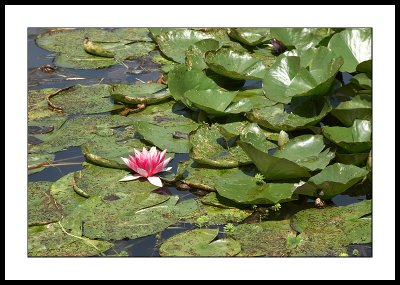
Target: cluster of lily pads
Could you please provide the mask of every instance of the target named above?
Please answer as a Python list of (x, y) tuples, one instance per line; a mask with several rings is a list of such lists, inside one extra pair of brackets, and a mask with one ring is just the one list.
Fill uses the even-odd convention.
[[(372, 88), (371, 29), (289, 28), (130, 28), (108, 29), (57, 29), (40, 35), (36, 41), (39, 46), (55, 53), (54, 64), (61, 67), (81, 69), (102, 68), (133, 58), (148, 56), (158, 63), (166, 81), (160, 83), (75, 85), (63, 89), (51, 88), (28, 91), (28, 163), (31, 167), (28, 174), (39, 171), (54, 160), (55, 153), (72, 146), (80, 146), (86, 159), (82, 170), (69, 174), (54, 182), (30, 182), (28, 192), (28, 251), (30, 256), (85, 256), (101, 254), (112, 247), (115, 240), (134, 239), (158, 233), (175, 224), (185, 222), (198, 224), (200, 228), (173, 236), (162, 243), (159, 250), (161, 256), (311, 256), (338, 255), (345, 253), (350, 243), (371, 243), (371, 200), (366, 200), (347, 206), (303, 210), (288, 218), (249, 224), (245, 220), (257, 212), (257, 207), (267, 207), (279, 211), (279, 206), (306, 197), (327, 201), (361, 183), (369, 183), (372, 175), (371, 151), (372, 143), (371, 116)], [(118, 182), (130, 171), (120, 158), (133, 153), (133, 148), (151, 147), (168, 150), (167, 157), (174, 158), (176, 154), (189, 153), (190, 160), (179, 162), (178, 169), (160, 176), (166, 185), (210, 191), (205, 197), (180, 201), (178, 196), (157, 194), (155, 186), (143, 179), (126, 182)], [(227, 225), (224, 238), (216, 239), (220, 232), (211, 225)]]

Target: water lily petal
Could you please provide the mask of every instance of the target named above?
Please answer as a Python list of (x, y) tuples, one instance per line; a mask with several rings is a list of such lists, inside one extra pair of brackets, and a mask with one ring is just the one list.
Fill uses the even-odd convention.
[(164, 169), (172, 159), (171, 157), (167, 158), (162, 164), (163, 165), (162, 169)]
[(134, 175), (131, 174), (127, 175), (118, 181), (123, 182), (134, 180), (135, 180), (141, 177), (140, 175)]
[(159, 162), (162, 162), (164, 160), (167, 150), (166, 149), (164, 150), (160, 153)]
[(162, 169), (162, 171), (169, 171), (173, 168), (172, 167), (169, 167)]
[(155, 176), (150, 176), (152, 177), (147, 177), (148, 181), (152, 184), (156, 186), (160, 187), (164, 186), (162, 184), (162, 182), (160, 178)]
[(130, 167), (130, 163), (129, 159), (121, 157), (121, 158), (125, 164), (129, 167)]
[(142, 176), (147, 178), (148, 176), (148, 172), (146, 170), (139, 167), (138, 167), (136, 171), (138, 174)]

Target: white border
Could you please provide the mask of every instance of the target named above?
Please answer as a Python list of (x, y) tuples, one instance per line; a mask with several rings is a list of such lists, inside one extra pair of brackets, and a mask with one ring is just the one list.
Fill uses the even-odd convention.
[[(394, 194), (394, 149), (394, 118), (395, 6), (206, 6), (15, 6), (5, 5), (5, 54), (6, 64), (5, 73), (6, 141), (5, 234), (5, 264), (6, 279), (394, 279)], [(94, 26), (107, 27), (138, 26), (145, 27), (164, 26), (201, 27), (268, 26), (303, 27), (310, 26), (339, 27), (344, 26), (373, 27), (373, 66), (374, 70), (373, 121), (374, 182), (373, 195), (373, 258), (180, 258), (26, 258), (26, 125), (27, 61), (27, 27), (50, 27)]]

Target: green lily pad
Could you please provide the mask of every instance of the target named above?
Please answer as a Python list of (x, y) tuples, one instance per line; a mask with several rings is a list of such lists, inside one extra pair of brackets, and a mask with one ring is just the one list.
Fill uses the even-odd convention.
[(306, 128), (314, 125), (321, 121), (332, 109), (331, 105), (328, 100), (322, 97), (312, 98), (307, 98), (298, 98), (292, 99), (291, 105), (278, 104), (271, 106), (258, 109), (254, 109), (246, 114), (248, 119), (252, 122), (254, 122), (265, 128), (276, 131), (284, 130), (285, 131), (289, 131)]
[(301, 186), (296, 189), (296, 193), (301, 194), (320, 197), (324, 199), (329, 199), (345, 191), (355, 184), (363, 179), (368, 173), (368, 171), (362, 168), (352, 165), (348, 165), (339, 163), (335, 163), (335, 164), (328, 166), (320, 172), (314, 176), (310, 178), (306, 184)]
[(188, 134), (199, 126), (195, 123), (191, 123), (184, 125), (177, 125), (161, 126), (140, 121), (135, 123), (136, 130), (143, 136), (145, 140), (163, 150), (166, 149), (170, 152), (179, 153), (185, 153), (189, 152), (190, 146), (189, 140), (184, 138), (177, 137), (176, 134), (177, 132), (181, 133)]
[(232, 237), (240, 243), (242, 248), (241, 255), (244, 256), (287, 256), (290, 254), (290, 250), (287, 246), (287, 237), (295, 232), (291, 229), (289, 220), (282, 220), (280, 221), (269, 221), (252, 224), (242, 224), (235, 227)]
[(247, 100), (234, 103), (231, 103), (233, 99), (237, 94), (237, 92), (233, 92), (225, 91), (218, 89), (196, 90), (192, 89), (185, 92), (183, 96), (185, 100), (183, 102), (190, 102), (190, 106), (192, 106), (204, 111), (208, 114), (215, 116), (221, 116), (229, 114), (235, 114), (243, 112), (250, 111), (252, 106)]
[(118, 84), (114, 86), (110, 96), (116, 101), (129, 104), (153, 104), (158, 103), (165, 100), (171, 96), (169, 91), (164, 84), (150, 83), (145, 83), (141, 84)]
[[(232, 222), (236, 223), (240, 222), (252, 214), (253, 211), (235, 208), (224, 208), (206, 205), (201, 202), (197, 210), (191, 214), (191, 215), (188, 219), (184, 220), (189, 223), (195, 223), (199, 217), (207, 217), (207, 225), (220, 225)], [(216, 193), (210, 193), (211, 195)]]
[[(79, 146), (87, 142), (92, 141), (96, 138), (97, 132), (104, 133), (105, 128), (109, 129), (113, 127), (117, 127), (130, 125), (135, 121), (127, 117), (115, 115), (107, 115), (103, 116), (77, 117), (76, 118), (67, 120), (59, 129), (47, 134), (34, 135), (45, 142), (30, 148), (30, 152), (42, 153), (46, 152), (51, 153), (63, 150), (71, 146)], [(37, 124), (44, 125), (39, 123), (35, 123)], [(86, 126), (83, 129), (82, 126)]]
[(366, 165), (365, 164), (368, 158), (369, 154), (368, 152), (366, 153), (342, 153), (336, 152), (335, 158), (337, 162), (345, 164), (350, 164), (358, 166)]
[(218, 49), (220, 47), (220, 43), (216, 40), (212, 39), (205, 39), (200, 41), (199, 41), (194, 44), (187, 49), (185, 53), (185, 62), (189, 69), (197, 69), (202, 70), (208, 67), (205, 61), (205, 54), (207, 51), (214, 50)]
[(100, 195), (104, 196), (109, 195), (122, 195), (140, 191), (149, 192), (157, 188), (158, 187), (149, 183), (146, 179), (142, 179), (126, 182), (120, 182), (118, 181), (129, 173), (125, 170), (108, 168), (92, 165), (88, 165), (88, 166), (74, 174), (75, 186), (74, 190), (85, 196), (93, 196)]
[(323, 126), (322, 129), (323, 135), (328, 139), (334, 143), (350, 152), (354, 153), (363, 152), (370, 150), (372, 145), (371, 138), (372, 131), (371, 130), (371, 121), (363, 120), (354, 120), (353, 126), (348, 128), (344, 127), (335, 127)]
[(239, 146), (229, 146), (228, 143), (221, 134), (217, 126), (213, 125), (211, 127), (204, 125), (198, 128), (195, 132), (191, 132), (189, 138), (191, 146), (190, 155), (193, 160), (201, 164), (209, 165), (220, 168), (230, 168), (252, 163), (251, 161)]
[(231, 28), (233, 29), (229, 29), (229, 36), (237, 40), (246, 45), (251, 46), (255, 46), (264, 43), (270, 39), (271, 39), (270, 32), (270, 28)]
[(51, 185), (50, 189), (50, 193), (58, 205), (62, 208), (64, 215), (69, 215), (75, 208), (77, 206), (87, 199), (79, 195), (74, 191), (73, 186), (73, 181), (74, 173), (69, 173), (59, 179)]
[(163, 256), (235, 256), (241, 251), (240, 243), (230, 238), (213, 241), (218, 236), (218, 229), (196, 229), (176, 235), (166, 240), (160, 247), (160, 255)]
[(87, 86), (81, 85), (76, 85), (62, 90), (50, 99), (52, 103), (56, 106), (61, 108), (64, 113), (71, 114), (77, 113), (84, 114), (89, 114), (100, 113), (110, 111), (121, 107), (114, 105), (110, 99), (111, 86), (106, 84), (95, 84)]
[(243, 205), (236, 203), (235, 202), (224, 197), (215, 192), (210, 192), (205, 196), (200, 199), (201, 203), (207, 205), (221, 208), (226, 209), (234, 209), (243, 208)]
[[(288, 56), (284, 54), (280, 55), (270, 69), (266, 72), (263, 83), (263, 87), (266, 97), (272, 100), (283, 103), (289, 103), (293, 97), (316, 95), (325, 95), (330, 89), (337, 73), (340, 67), (343, 63), (343, 59), (335, 56), (332, 51), (325, 47), (310, 49), (307, 54), (307, 59), (297, 56)], [(307, 66), (303, 66), (302, 62), (307, 62)]]
[(329, 42), (328, 47), (336, 54), (343, 57), (344, 63), (339, 71), (345, 71), (350, 73), (354, 72), (359, 64), (372, 59), (372, 48), (371, 44), (372, 40), (372, 33), (371, 28), (352, 28), (350, 29), (346, 29), (337, 34), (333, 35)]
[(274, 204), (291, 200), (297, 195), (293, 195), (296, 188), (293, 183), (271, 183), (259, 182), (255, 177), (241, 171), (237, 171), (229, 175), (223, 176), (223, 178), (216, 181), (215, 187), (219, 195), (239, 203), (246, 204)]
[(322, 39), (328, 36), (333, 32), (332, 29), (326, 28), (270, 28), (271, 38), (275, 38), (282, 42), (287, 46), (294, 46), (296, 49), (301, 50), (299, 49), (305, 50), (314, 47), (320, 43)]
[(208, 191), (216, 191), (215, 186), (216, 181), (220, 179), (226, 175), (237, 172), (242, 170), (243, 171), (251, 173), (254, 175), (257, 169), (252, 165), (247, 166), (243, 166), (239, 168), (224, 169), (220, 168), (219, 169), (213, 168), (209, 168), (205, 167), (200, 164), (191, 161), (186, 169), (182, 182), (194, 188), (202, 189)]
[(215, 38), (211, 35), (200, 31), (196, 31), (187, 29), (181, 30), (175, 30), (160, 34), (155, 37), (155, 39), (161, 51), (168, 57), (179, 63), (185, 63), (185, 53), (188, 48), (192, 45), (199, 41), (210, 38)]
[[(131, 35), (127, 37), (131, 39), (125, 39), (122, 32), (115, 33), (98, 28), (89, 28), (85, 29), (63, 29), (42, 34), (37, 37), (36, 42), (39, 46), (50, 51), (54, 51), (58, 53), (54, 62), (58, 66), (70, 68), (87, 69), (105, 67), (115, 64), (127, 58), (135, 56), (138, 57), (146, 54), (155, 48), (154, 43), (146, 42), (134, 42)], [(109, 58), (90, 54), (85, 51), (83, 43), (85, 37), (88, 37), (92, 43), (101, 49), (113, 54), (114, 58)]]
[(255, 89), (243, 90), (239, 91), (235, 97), (232, 102), (238, 102), (246, 99), (247, 100), (249, 101), (252, 107), (252, 109), (257, 109), (262, 108), (268, 106), (272, 106), (276, 104), (277, 102), (271, 100), (264, 95), (264, 91), (260, 88), (261, 89)]
[(341, 121), (345, 126), (349, 127), (353, 125), (356, 119), (363, 120), (372, 120), (372, 98), (368, 95), (364, 95), (360, 94), (352, 97), (350, 101), (346, 101), (342, 102), (331, 111), (331, 114)]
[(238, 143), (253, 162), (266, 180), (280, 180), (300, 178), (305, 177), (309, 177), (310, 175), (307, 168), (285, 158), (282, 158), (271, 155), (259, 149), (256, 144), (252, 144), (254, 143), (250, 139), (246, 141), (241, 140)]
[(267, 140), (267, 137), (265, 133), (257, 124), (253, 123), (249, 124), (240, 131), (240, 138), (243, 142), (247, 143), (246, 142), (251, 144), (259, 150), (266, 153), (270, 150), (277, 147), (277, 145)]
[(48, 108), (48, 104), (46, 98), (47, 95), (53, 94), (60, 90), (59, 88), (44, 88), (46, 89), (30, 90), (28, 92), (28, 121), (37, 120), (47, 118), (55, 115), (56, 113)]
[(194, 69), (189, 70), (187, 66), (182, 64), (177, 66), (169, 72), (168, 77), (168, 87), (174, 99), (178, 101), (182, 101), (185, 105), (190, 107), (190, 103), (185, 100), (184, 97), (185, 92), (192, 89), (196, 90), (219, 89), (218, 85), (211, 79), (205, 75), (205, 74), (202, 70)]
[(37, 225), (41, 225), (48, 224), (53, 222), (58, 221), (62, 218), (62, 210), (58, 206), (51, 195), (49, 189), (52, 183), (50, 182), (29, 182), (28, 185), (28, 226)]
[(133, 154), (133, 148), (142, 149), (145, 145), (136, 139), (124, 140), (120, 142), (115, 141), (114, 137), (106, 137), (101, 140), (97, 139), (96, 142), (92, 142), (86, 143), (82, 146), (82, 152), (86, 159), (90, 162), (94, 164), (106, 167), (114, 168), (119, 169), (130, 170), (122, 160), (121, 157), (128, 157), (128, 154)]
[(372, 81), (370, 77), (365, 73), (360, 73), (358, 74), (357, 74), (351, 78), (350, 77), (350, 82), (351, 82), (357, 85), (361, 88), (364, 89), (369, 89), (369, 91), (372, 87)]
[(367, 243), (371, 242), (372, 235), (371, 222), (371, 217), (363, 217), (371, 213), (371, 200), (364, 200), (364, 201), (343, 207), (334, 207), (322, 209), (309, 209), (298, 212), (291, 218), (291, 226), (300, 233), (299, 237), (303, 240), (300, 245), (295, 248), (293, 254), (307, 256), (337, 256), (343, 252), (347, 252), (348, 245), (352, 243)]
[(46, 226), (34, 226), (28, 228), (28, 256), (56, 256), (60, 257), (67, 256), (92, 256), (100, 254), (113, 246), (113, 244), (105, 241), (92, 240), (79, 236), (73, 236), (66, 234), (58, 223), (54, 223)]
[[(98, 196), (92, 197), (77, 207), (63, 222), (65, 228), (81, 234), (86, 237), (99, 239), (112, 240), (118, 240), (126, 238), (137, 238), (160, 232), (180, 219), (190, 215), (196, 208), (197, 204), (189, 200), (176, 204), (179, 198), (178, 196), (169, 196), (154, 194), (147, 191), (138, 191), (124, 196), (113, 195), (102, 197)], [(84, 223), (84, 229), (80, 228), (83, 221)]]
[(367, 60), (362, 62), (357, 65), (356, 70), (356, 71), (361, 73), (365, 73), (370, 77), (372, 77), (372, 58), (371, 60)]
[(216, 51), (209, 51), (206, 53), (205, 60), (209, 68), (215, 72), (222, 75), (236, 80), (251, 79), (263, 79), (267, 69), (267, 67), (261, 60), (254, 58), (247, 52), (236, 51), (230, 48), (223, 47)]
[[(54, 154), (50, 154), (46, 153), (42, 154), (38, 153), (28, 153), (28, 166), (44, 162), (48, 162), (50, 163), (54, 160), (55, 156)], [(37, 167), (39, 168), (29, 169), (28, 170), (28, 175), (42, 171), (46, 167)]]
[(275, 157), (284, 158), (294, 162), (297, 164), (306, 168), (310, 171), (321, 170), (325, 168), (335, 156), (335, 153), (329, 151), (329, 149), (322, 151), (325, 147), (323, 140), (323, 136), (319, 135), (302, 135), (289, 140), (284, 146), (283, 149), (277, 150), (274, 154)]
[(120, 38), (125, 40), (134, 41), (144, 41), (151, 42), (152, 40), (150, 36), (149, 35), (150, 32), (148, 28), (128, 28), (124, 27), (126, 28), (117, 28), (113, 30), (113, 33), (117, 35), (119, 39)]

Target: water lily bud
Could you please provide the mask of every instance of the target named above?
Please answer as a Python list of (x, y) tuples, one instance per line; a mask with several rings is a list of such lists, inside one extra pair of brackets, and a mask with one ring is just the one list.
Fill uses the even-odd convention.
[(287, 47), (280, 41), (274, 38), (275, 39), (271, 39), (270, 42), (269, 46), (272, 48), (272, 52), (274, 55), (278, 55), (286, 51), (287, 49)]
[(281, 130), (278, 137), (278, 143), (279, 149), (282, 149), (285, 144), (289, 141), (289, 137), (287, 133), (285, 131)]

